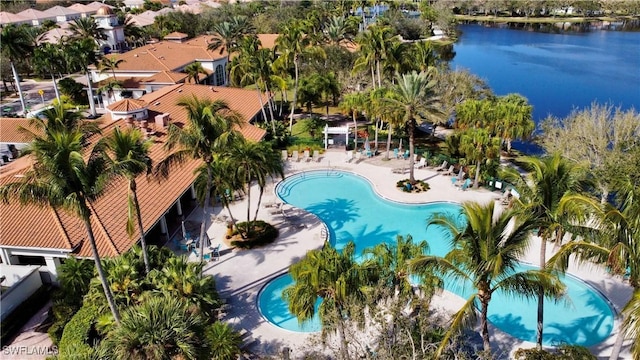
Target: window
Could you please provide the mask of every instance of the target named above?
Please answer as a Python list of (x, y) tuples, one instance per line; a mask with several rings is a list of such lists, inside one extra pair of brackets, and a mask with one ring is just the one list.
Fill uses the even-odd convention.
[(215, 85), (220, 86), (220, 85), (224, 85), (225, 81), (224, 80), (225, 73), (224, 69), (222, 65), (217, 65), (215, 71)]

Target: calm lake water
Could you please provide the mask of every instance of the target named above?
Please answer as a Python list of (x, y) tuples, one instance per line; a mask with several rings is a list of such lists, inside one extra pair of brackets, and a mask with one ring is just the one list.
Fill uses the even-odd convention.
[(537, 123), (550, 114), (559, 117), (565, 117), (575, 108), (586, 108), (594, 101), (620, 106), (624, 109), (634, 108), (640, 112), (640, 33), (596, 30), (586, 33), (569, 33), (555, 34), (500, 28), (492, 28), (479, 25), (461, 25), (462, 36), (454, 46), (456, 54), (451, 64), (451, 68), (465, 68), (484, 79), (497, 95), (520, 92), (534, 107), (533, 116)]

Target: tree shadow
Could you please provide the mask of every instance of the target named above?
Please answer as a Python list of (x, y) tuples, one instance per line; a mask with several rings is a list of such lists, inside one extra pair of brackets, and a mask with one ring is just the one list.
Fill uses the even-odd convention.
[(328, 199), (320, 203), (314, 204), (306, 208), (306, 209), (317, 216), (328, 225), (330, 229), (337, 230), (343, 227), (345, 223), (355, 221), (359, 210), (359, 208), (355, 207), (355, 201), (346, 199), (339, 198), (337, 199)]

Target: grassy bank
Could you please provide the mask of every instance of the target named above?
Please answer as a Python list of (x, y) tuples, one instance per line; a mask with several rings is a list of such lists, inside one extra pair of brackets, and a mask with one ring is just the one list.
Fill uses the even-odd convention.
[(485, 22), (508, 23), (551, 23), (563, 22), (578, 23), (590, 21), (617, 21), (627, 19), (637, 19), (637, 17), (628, 16), (620, 17), (611, 17), (607, 16), (593, 17), (567, 17), (563, 16), (541, 17), (504, 17), (489, 15), (455, 15), (455, 19), (459, 21), (480, 21)]

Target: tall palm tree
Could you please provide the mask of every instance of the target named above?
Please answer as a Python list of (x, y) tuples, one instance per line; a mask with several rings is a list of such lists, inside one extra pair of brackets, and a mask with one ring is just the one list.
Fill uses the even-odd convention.
[(79, 129), (55, 129), (46, 132), (40, 137), (35, 138), (24, 152), (34, 157), (33, 168), (27, 172), (21, 181), (7, 184), (0, 188), (0, 196), (5, 202), (11, 197), (25, 204), (34, 204), (69, 211), (82, 220), (85, 228), (103, 290), (115, 322), (120, 323), (120, 317), (112, 293), (102, 266), (90, 220), (92, 211), (89, 203), (101, 195), (108, 181), (103, 158), (98, 152), (93, 152), (86, 160), (83, 156), (83, 139), (84, 135)]
[(357, 120), (358, 114), (362, 112), (365, 104), (366, 98), (361, 92), (354, 92), (343, 96), (343, 100), (340, 102), (339, 107), (342, 111), (345, 111), (351, 113), (354, 126), (354, 148), (357, 149), (358, 147), (358, 131)]
[(200, 74), (207, 75), (207, 73), (204, 68), (200, 62), (196, 61), (188, 65), (184, 68), (184, 70), (187, 74), (187, 81), (190, 82), (192, 81), (190, 80), (194, 80), (196, 84), (199, 84), (199, 76)]
[(90, 39), (98, 43), (103, 40), (107, 40), (107, 36), (103, 29), (98, 26), (94, 18), (90, 17), (86, 17), (84, 18), (78, 18), (73, 20), (69, 25), (69, 29), (72, 33), (71, 38), (74, 39)]
[(188, 308), (184, 301), (179, 298), (168, 296), (153, 297), (141, 304), (128, 309), (123, 313), (122, 324), (111, 330), (104, 341), (108, 352), (115, 359), (168, 359), (172, 358), (197, 359), (209, 357), (209, 347), (204, 334), (207, 322), (204, 317)]
[(86, 38), (81, 38), (83, 39), (74, 40), (67, 44), (65, 48), (65, 55), (68, 65), (73, 68), (80, 69), (86, 74), (89, 97), (89, 102), (91, 114), (94, 118), (97, 115), (95, 107), (93, 91), (93, 84), (90, 71), (89, 70), (89, 65), (96, 64), (98, 60), (98, 56), (96, 53), (96, 44), (92, 39)]
[[(222, 206), (227, 210), (231, 222), (234, 228), (237, 228), (236, 224), (236, 220), (231, 211), (230, 205), (232, 199), (228, 196), (230, 192), (243, 191), (243, 184), (235, 175), (233, 165), (226, 156), (226, 153), (215, 154), (211, 163), (199, 166), (194, 172), (196, 175), (194, 182), (197, 202), (204, 203), (207, 195), (221, 202)], [(211, 181), (209, 185), (209, 173), (211, 176)]]
[(280, 57), (275, 62), (275, 67), (281, 67), (284, 62), (292, 63), (294, 67), (294, 91), (291, 106), (289, 129), (291, 131), (293, 123), (293, 118), (298, 98), (300, 72), (301, 60), (303, 56), (324, 56), (324, 52), (319, 47), (313, 46), (310, 37), (306, 32), (307, 27), (305, 21), (292, 21), (285, 26), (276, 40), (276, 51), (280, 53)]
[(34, 129), (20, 128), (19, 131), (23, 132), (28, 138), (37, 138), (44, 134), (48, 135), (63, 131), (74, 130), (81, 132), (83, 135), (83, 141), (93, 134), (100, 133), (99, 123), (87, 121), (84, 120), (82, 113), (65, 109), (64, 104), (58, 103), (51, 107), (43, 110), (40, 117), (33, 117), (29, 119), (29, 126)]
[(494, 292), (500, 291), (512, 296), (528, 298), (535, 297), (541, 289), (544, 297), (557, 300), (563, 296), (565, 287), (554, 274), (541, 270), (517, 271), (517, 266), (529, 245), (530, 234), (536, 225), (535, 221), (525, 213), (510, 209), (498, 212), (493, 201), (484, 205), (471, 202), (462, 204), (462, 212), (466, 217), (467, 223), (461, 226), (458, 214), (435, 214), (428, 222), (429, 226), (434, 225), (442, 226), (451, 236), (451, 244), (452, 250), (443, 257), (431, 255), (423, 255), (411, 261), (411, 269), (419, 273), (435, 273), (446, 281), (451, 280), (459, 284), (470, 284), (476, 289), (467, 299), (462, 308), (455, 314), (452, 322), (437, 352), (439, 357), (453, 335), (457, 333), (466, 326), (473, 326), (476, 321), (476, 302), (480, 303), (480, 331), (485, 352), (491, 351), (487, 317), (489, 305)]
[(136, 224), (140, 237), (140, 241), (146, 273), (149, 273), (150, 267), (140, 205), (138, 200), (137, 185), (136, 178), (142, 174), (150, 174), (152, 169), (152, 161), (149, 154), (150, 152), (151, 140), (145, 140), (141, 131), (137, 129), (133, 129), (122, 131), (116, 127), (111, 135), (103, 140), (104, 144), (105, 153), (107, 157), (109, 170), (116, 176), (121, 176), (127, 179), (128, 197), (128, 209), (127, 232), (131, 237), (135, 232)]
[(123, 59), (119, 59), (115, 56), (106, 56), (101, 59), (99, 63), (100, 73), (102, 74), (110, 71), (114, 81), (116, 79), (116, 75), (115, 70), (119, 68), (122, 63), (127, 62)]
[(497, 122), (496, 127), (497, 133), (503, 140), (506, 144), (507, 152), (511, 152), (512, 141), (520, 139), (529, 139), (535, 128), (535, 124), (532, 118), (532, 106), (528, 104), (527, 99), (519, 94), (510, 94), (499, 98), (495, 105)]
[(56, 98), (60, 103), (60, 95), (55, 75), (61, 73), (64, 68), (64, 55), (60, 46), (54, 44), (46, 43), (34, 49), (34, 53), (33, 64), (36, 69), (44, 73), (48, 73), (51, 77)]
[(397, 83), (392, 89), (391, 96), (382, 100), (383, 104), (382, 106), (402, 119), (402, 123), (407, 127), (407, 131), (409, 135), (409, 160), (410, 176), (409, 181), (415, 184), (414, 169), (414, 134), (417, 120), (434, 122), (442, 116), (439, 100), (434, 91), (435, 82), (433, 79), (433, 71), (419, 73), (415, 72), (396, 76)]
[(323, 25), (324, 31), (325, 42), (331, 45), (338, 46), (344, 41), (349, 41), (353, 40), (357, 31), (357, 24), (352, 21), (353, 17), (346, 17), (342, 15), (337, 16), (333, 16)]
[(217, 23), (213, 26), (212, 31), (214, 35), (207, 48), (212, 51), (218, 50), (221, 55), (226, 51), (226, 63), (225, 84), (229, 84), (229, 78), (231, 67), (230, 58), (230, 54), (236, 51), (239, 43), (244, 35), (251, 32), (253, 29), (247, 18), (243, 16), (234, 16), (231, 20)]
[(484, 162), (498, 161), (500, 153), (500, 138), (491, 136), (488, 130), (481, 128), (470, 128), (460, 133), (460, 139), (459, 150), (464, 154), (468, 161), (475, 164), (474, 189), (479, 187), (480, 172), (483, 161)]
[[(283, 291), (283, 296), (287, 301), (291, 312), (302, 322), (311, 319), (315, 314), (315, 302), (320, 297), (322, 301), (318, 308), (319, 317), (323, 325), (323, 332), (335, 329), (340, 340), (340, 351), (343, 359), (349, 359), (348, 346), (346, 338), (346, 322), (354, 308), (350, 305), (362, 303), (365, 297), (367, 287), (373, 286), (376, 282), (375, 266), (371, 264), (359, 264), (355, 259), (355, 246), (354, 242), (349, 242), (340, 252), (327, 243), (321, 250), (310, 250), (303, 259), (290, 267), (289, 271), (294, 283)], [(339, 314), (332, 324), (330, 313)]]
[(24, 27), (19, 27), (13, 24), (8, 24), (3, 26), (0, 35), (1, 50), (2, 54), (8, 58), (11, 68), (22, 107), (22, 113), (26, 115), (26, 106), (20, 83), (20, 79), (15, 66), (15, 62), (26, 57), (33, 50)]
[(388, 49), (392, 42), (397, 41), (393, 34), (392, 28), (385, 26), (376, 26), (370, 26), (367, 30), (360, 33), (356, 38), (356, 42), (360, 47), (361, 56), (356, 61), (354, 65), (354, 71), (361, 71), (368, 67), (372, 70), (372, 86), (375, 87), (377, 82), (378, 87), (382, 87), (382, 62), (385, 60)]
[(559, 205), (559, 212), (568, 214), (577, 228), (571, 231), (580, 234), (580, 238), (570, 241), (562, 246), (555, 255), (549, 259), (548, 266), (561, 271), (566, 271), (571, 257), (580, 263), (593, 262), (606, 265), (611, 273), (628, 276), (630, 285), (634, 288), (634, 295), (625, 306), (622, 312), (622, 325), (612, 350), (610, 360), (617, 360), (625, 338), (635, 339), (632, 349), (635, 358), (640, 357), (640, 347), (637, 343), (640, 326), (638, 322), (638, 303), (640, 291), (640, 248), (637, 243), (640, 238), (640, 209), (637, 202), (638, 189), (632, 187), (624, 189), (619, 189), (621, 196), (620, 206), (616, 207), (608, 203), (603, 204), (595, 199), (586, 197), (578, 194), (564, 196)]
[[(584, 166), (566, 159), (559, 152), (542, 158), (526, 157), (518, 159), (523, 168), (529, 171), (524, 178), (516, 169), (510, 168), (503, 174), (505, 179), (514, 185), (520, 195), (520, 202), (529, 212), (535, 216), (541, 239), (540, 256), (539, 266), (543, 269), (546, 265), (546, 246), (548, 241), (561, 241), (567, 221), (566, 215), (559, 206), (567, 196), (581, 192), (585, 185), (585, 178), (586, 174)], [(539, 293), (538, 301), (537, 347), (542, 348), (542, 332), (544, 317), (544, 309), (543, 294)]]
[[(235, 177), (241, 180), (245, 188), (245, 192), (247, 196), (247, 232), (251, 232), (259, 210), (262, 197), (267, 182), (270, 177), (277, 176), (284, 178), (284, 170), (282, 161), (279, 152), (273, 149), (270, 143), (264, 142), (252, 142), (241, 138), (230, 148), (227, 154), (227, 158), (231, 162)], [(251, 188), (254, 181), (258, 184), (260, 190), (259, 199), (257, 204), (253, 221), (251, 221)]]
[[(212, 101), (208, 99), (200, 99), (194, 96), (190, 98), (182, 98), (177, 105), (184, 107), (187, 112), (189, 122), (182, 127), (170, 123), (165, 149), (171, 153), (165, 159), (161, 161), (155, 169), (156, 174), (162, 177), (167, 177), (172, 166), (184, 162), (188, 159), (196, 159), (201, 160), (210, 165), (214, 159), (214, 152), (222, 150), (240, 136), (235, 127), (241, 124), (241, 115), (231, 110), (225, 101), (220, 100)], [(209, 217), (210, 192), (206, 191), (203, 207), (203, 214), (200, 232), (200, 260), (203, 260), (206, 230)], [(208, 173), (206, 189), (211, 189), (211, 168), (207, 166)]]

